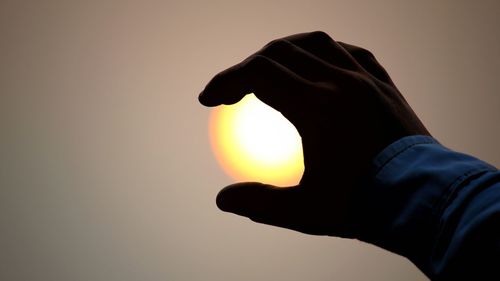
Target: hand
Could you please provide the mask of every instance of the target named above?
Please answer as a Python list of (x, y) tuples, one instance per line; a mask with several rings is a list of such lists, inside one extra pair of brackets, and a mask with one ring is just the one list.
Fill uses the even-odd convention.
[(370, 52), (362, 48), (335, 41), (322, 31), (295, 35), (272, 41), (259, 51), (238, 64), (216, 75), (209, 83), (199, 97), (200, 102), (207, 106), (237, 103), (246, 93), (253, 93), (262, 101), (279, 111), (295, 125), (302, 139), (305, 171), (299, 185), (287, 188), (280, 188), (262, 183), (238, 183), (225, 188), (216, 196), (219, 209), (248, 217), (254, 221), (291, 229), (310, 234), (329, 235), (350, 237), (349, 218), (358, 207), (356, 197), (364, 180), (368, 178), (372, 159), (384, 148), (400, 138), (410, 135), (429, 135), (429, 133), (399, 92), (386, 72)]

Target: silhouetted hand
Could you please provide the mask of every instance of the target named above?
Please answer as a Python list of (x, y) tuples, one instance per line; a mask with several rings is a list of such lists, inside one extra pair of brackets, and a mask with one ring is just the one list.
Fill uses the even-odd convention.
[(355, 199), (364, 180), (368, 179), (371, 161), (382, 149), (400, 138), (410, 135), (430, 135), (395, 86), (386, 72), (369, 51), (358, 47), (335, 41), (322, 31), (295, 35), (272, 41), (259, 51), (238, 64), (216, 75), (209, 83), (199, 97), (200, 102), (207, 106), (237, 103), (245, 94), (253, 93), (262, 101), (279, 111), (295, 125), (302, 139), (305, 170), (299, 185), (287, 188), (280, 188), (260, 183), (238, 183), (225, 188), (217, 195), (217, 203), (220, 209), (248, 217), (254, 221), (287, 228), (311, 234), (350, 236), (351, 214), (357, 210), (359, 202)]

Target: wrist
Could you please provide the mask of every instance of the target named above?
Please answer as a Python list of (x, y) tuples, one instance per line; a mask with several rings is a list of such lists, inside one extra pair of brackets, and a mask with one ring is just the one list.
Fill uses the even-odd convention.
[(432, 137), (419, 135), (401, 138), (384, 149), (373, 159), (371, 172), (357, 194), (350, 218), (352, 237), (381, 247), (409, 258), (418, 265), (425, 264), (422, 260), (430, 255), (433, 248), (442, 224), (442, 215), (452, 195), (462, 191), (464, 184), (470, 179), (494, 168), (486, 163), (467, 155), (449, 150), (441, 145)]

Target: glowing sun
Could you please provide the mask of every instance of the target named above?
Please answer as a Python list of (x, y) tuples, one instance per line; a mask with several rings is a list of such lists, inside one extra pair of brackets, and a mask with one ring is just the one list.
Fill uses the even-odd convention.
[(210, 139), (216, 157), (223, 169), (233, 178), (238, 181), (256, 181), (279, 186), (295, 185), (299, 182), (304, 170), (301, 139), (295, 127), (277, 111), (262, 102), (253, 94), (249, 94), (236, 104), (230, 105), (223, 105), (213, 109), (210, 119)]

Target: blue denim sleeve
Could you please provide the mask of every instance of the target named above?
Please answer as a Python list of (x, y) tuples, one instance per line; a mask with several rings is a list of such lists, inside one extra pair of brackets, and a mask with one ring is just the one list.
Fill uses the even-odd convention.
[(363, 188), (356, 228), (356, 238), (379, 246), (408, 258), (430, 278), (434, 280), (500, 280), (500, 172), (494, 167), (476, 158), (450, 150), (441, 145), (433, 138), (425, 136), (410, 136), (399, 140), (383, 150), (375, 159), (372, 178)]

